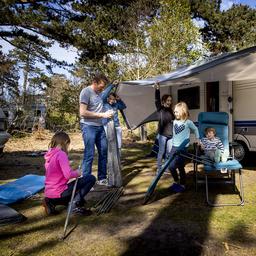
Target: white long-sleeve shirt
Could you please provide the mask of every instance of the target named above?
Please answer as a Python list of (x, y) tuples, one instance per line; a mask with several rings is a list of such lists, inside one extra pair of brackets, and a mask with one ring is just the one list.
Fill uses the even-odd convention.
[(211, 138), (213, 139), (207, 139), (209, 138), (205, 137), (201, 139), (201, 144), (202, 142), (205, 151), (209, 151), (219, 149), (221, 152), (222, 153), (224, 152), (224, 148), (223, 144), (219, 138), (217, 137)]

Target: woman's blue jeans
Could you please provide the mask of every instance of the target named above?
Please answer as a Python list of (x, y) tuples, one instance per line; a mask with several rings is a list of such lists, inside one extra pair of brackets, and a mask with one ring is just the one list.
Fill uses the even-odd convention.
[(83, 137), (84, 145), (84, 156), (82, 164), (82, 169), (83, 175), (91, 174), (92, 172), (92, 167), (95, 151), (95, 144), (98, 152), (98, 174), (97, 176), (98, 180), (106, 179), (107, 175), (107, 141), (105, 132), (103, 126), (95, 126), (84, 124), (81, 123), (82, 137)]

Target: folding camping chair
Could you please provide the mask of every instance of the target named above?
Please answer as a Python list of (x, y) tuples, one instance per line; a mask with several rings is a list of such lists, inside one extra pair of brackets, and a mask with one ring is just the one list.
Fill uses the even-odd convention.
[[(241, 164), (230, 155), (229, 156), (226, 162), (213, 163), (215, 162), (208, 161), (202, 157), (198, 157), (197, 152), (194, 163), (196, 188), (198, 183), (205, 183), (206, 194), (206, 198), (207, 202), (210, 206), (225, 206), (244, 205), (244, 197), (242, 175), (242, 168)], [(216, 132), (216, 136), (220, 138), (224, 146), (225, 151), (229, 152), (232, 147), (228, 140), (228, 127), (229, 117), (227, 113), (223, 112), (201, 112), (198, 117), (199, 131), (200, 138), (204, 137), (205, 130), (207, 127), (211, 127), (215, 128)], [(219, 183), (226, 184), (231, 184), (236, 192), (238, 192), (240, 201), (237, 203), (215, 203), (209, 200), (209, 184), (211, 183), (215, 184)], [(199, 179), (198, 170), (198, 163), (203, 163), (204, 167), (204, 176), (205, 180)], [(237, 189), (235, 177), (237, 172), (239, 174), (239, 178), (240, 190)], [(225, 174), (220, 171), (224, 169), (228, 170)], [(200, 159), (200, 161), (196, 160)]]

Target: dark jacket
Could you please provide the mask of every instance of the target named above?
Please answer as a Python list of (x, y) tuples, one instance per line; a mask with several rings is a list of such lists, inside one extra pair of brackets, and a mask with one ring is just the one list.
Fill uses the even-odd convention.
[(169, 138), (172, 137), (172, 132), (174, 116), (173, 111), (171, 107), (169, 108), (164, 107), (161, 103), (160, 94), (160, 90), (156, 89), (155, 92), (155, 103), (158, 114), (158, 121), (159, 119), (158, 128), (158, 133)]

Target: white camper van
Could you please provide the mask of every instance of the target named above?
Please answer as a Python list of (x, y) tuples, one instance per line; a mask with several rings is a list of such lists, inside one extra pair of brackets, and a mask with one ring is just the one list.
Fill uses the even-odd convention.
[(160, 82), (161, 94), (168, 93), (172, 94), (174, 103), (181, 101), (185, 101), (188, 105), (190, 112), (190, 118), (196, 123), (199, 112), (207, 112), (223, 111), (229, 113), (229, 141), (237, 142), (235, 148), (235, 157), (239, 160), (243, 159), (245, 155), (248, 151), (256, 151), (256, 53), (256, 46), (233, 53), (225, 54), (213, 59), (182, 68), (170, 73), (150, 78), (144, 80), (128, 81), (122, 82), (119, 86), (118, 93), (127, 105), (125, 112), (126, 120), (131, 129), (135, 128), (146, 122), (156, 120), (154, 101), (154, 90), (153, 86), (155, 82)]

